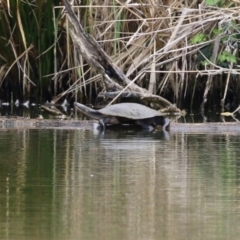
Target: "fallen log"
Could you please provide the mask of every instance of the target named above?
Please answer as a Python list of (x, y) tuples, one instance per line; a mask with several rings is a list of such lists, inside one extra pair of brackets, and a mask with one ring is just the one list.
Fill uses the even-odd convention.
[(93, 127), (93, 123), (97, 121), (85, 120), (80, 120), (82, 121), (74, 120), (62, 120), (42, 119), (35, 119), (15, 118), (0, 118), (0, 128), (14, 129), (29, 128), (35, 128), (39, 129), (48, 128), (63, 128), (61, 129), (67, 128), (71, 128), (78, 129), (76, 128), (88, 129), (92, 129)]
[[(75, 130), (78, 129), (89, 130), (93, 130), (94, 125), (98, 121), (90, 120), (50, 120), (48, 119), (44, 120), (36, 119), (14, 118), (15, 119), (7, 118), (0, 118), (0, 129), (71, 129)], [(186, 133), (209, 134), (233, 134), (235, 135), (240, 133), (240, 124), (236, 122), (220, 123), (222, 122), (214, 123), (178, 123), (172, 122), (170, 126), (170, 133)], [(121, 131), (123, 128), (120, 126), (118, 130)]]

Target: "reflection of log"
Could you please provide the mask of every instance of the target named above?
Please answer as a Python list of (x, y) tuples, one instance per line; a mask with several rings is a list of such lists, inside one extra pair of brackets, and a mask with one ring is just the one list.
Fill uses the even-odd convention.
[[(121, 91), (125, 87), (124, 91), (132, 91), (143, 94), (139, 96), (144, 100), (144, 95), (147, 94), (148, 96), (147, 102), (151, 102), (151, 98), (154, 99), (154, 102), (158, 101), (160, 106), (164, 105), (166, 109), (167, 107), (171, 111), (177, 111), (175, 106), (165, 99), (161, 97), (151, 94), (147, 90), (140, 87), (133, 82), (129, 80), (125, 74), (124, 74), (120, 68), (118, 68), (108, 55), (104, 51), (101, 47), (91, 36), (87, 35), (78, 20), (72, 9), (70, 4), (68, 0), (64, 0), (66, 15), (68, 19), (71, 23), (73, 28), (70, 28), (70, 33), (75, 46), (79, 51), (85, 60), (102, 75), (107, 85), (111, 85), (114, 84), (114, 90)], [(163, 101), (165, 103), (160, 103)]]
[[(75, 129), (93, 129), (93, 123), (97, 121), (89, 121), (83, 120), (85, 121), (71, 120), (45, 120), (17, 118), (15, 119), (0, 118), (0, 129), (10, 129), (15, 128), (19, 129), (44, 128)], [(235, 122), (223, 123), (176, 123), (172, 122), (170, 128), (170, 133), (178, 132), (191, 133), (204, 133), (221, 134), (225, 133), (230, 134), (235, 134), (235, 135), (240, 133), (240, 127), (239, 123)], [(119, 131), (121, 128), (119, 126)]]

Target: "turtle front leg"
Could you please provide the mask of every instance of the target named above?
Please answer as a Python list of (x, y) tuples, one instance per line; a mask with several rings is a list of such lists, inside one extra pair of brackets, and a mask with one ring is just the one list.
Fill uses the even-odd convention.
[(99, 127), (101, 131), (105, 131), (105, 123), (103, 119), (99, 119)]

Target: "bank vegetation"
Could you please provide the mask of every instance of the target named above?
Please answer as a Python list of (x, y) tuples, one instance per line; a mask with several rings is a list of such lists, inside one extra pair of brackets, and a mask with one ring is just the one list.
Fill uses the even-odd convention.
[[(95, 39), (114, 62), (128, 77), (141, 87), (146, 89), (151, 93), (161, 96), (180, 107), (207, 107), (220, 106), (234, 109), (239, 104), (240, 74), (239, 52), (240, 40), (240, 1), (213, 0), (199, 1), (169, 1), (143, 0), (127, 1), (113, 0), (86, 0), (79, 3), (75, 2), (74, 11), (85, 31)], [(75, 48), (69, 32), (69, 23), (65, 18), (63, 3), (58, 0), (39, 1), (21, 0), (1, 0), (0, 6), (0, 98), (9, 101), (13, 101), (18, 98), (39, 101), (67, 99), (95, 103), (99, 93), (106, 89), (101, 75), (88, 64), (79, 52)]]

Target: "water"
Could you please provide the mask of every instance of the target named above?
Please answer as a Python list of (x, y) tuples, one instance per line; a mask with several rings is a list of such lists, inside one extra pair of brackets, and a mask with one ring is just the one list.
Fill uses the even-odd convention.
[(204, 134), (172, 133), (168, 136), (161, 133), (151, 134), (143, 132), (125, 131), (108, 131), (100, 136), (92, 131), (51, 129), (31, 130), (8, 130), (0, 129), (0, 239), (85, 239), (112, 239), (119, 240), (146, 239), (150, 240), (161, 239), (167, 240), (206, 239), (239, 239), (240, 231), (240, 139), (238, 135), (218, 134)]

